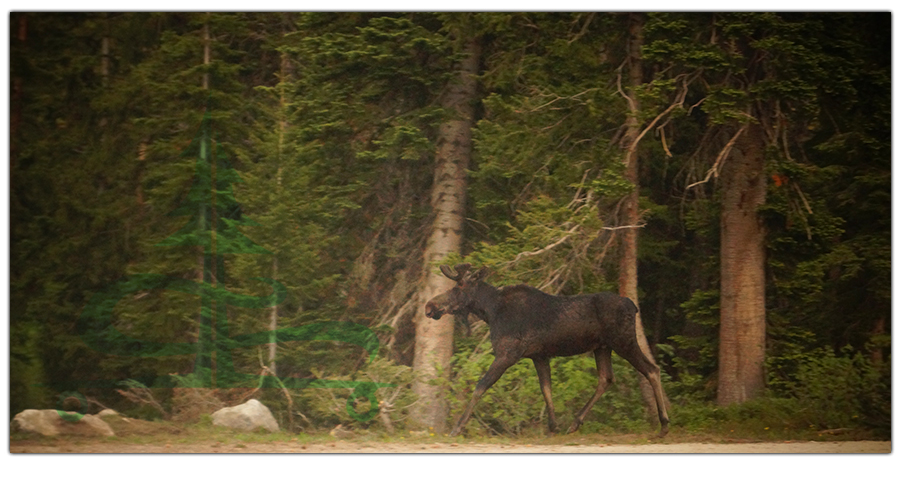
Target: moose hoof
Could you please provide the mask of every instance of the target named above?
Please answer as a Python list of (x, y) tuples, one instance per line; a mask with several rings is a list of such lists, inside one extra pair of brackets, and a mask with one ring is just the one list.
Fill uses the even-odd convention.
[(665, 437), (668, 433), (669, 431), (668, 426), (663, 426), (660, 431), (658, 435), (659, 438), (661, 438)]
[(573, 422), (573, 423), (568, 429), (565, 434), (570, 434), (575, 432), (576, 431), (580, 428), (580, 423), (578, 422)]

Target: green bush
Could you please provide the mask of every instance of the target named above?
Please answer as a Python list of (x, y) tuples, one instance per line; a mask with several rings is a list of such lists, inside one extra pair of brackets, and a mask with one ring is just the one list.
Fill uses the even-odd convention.
[(796, 380), (789, 389), (800, 404), (802, 416), (812, 425), (823, 428), (859, 427), (864, 426), (877, 429), (890, 427), (890, 371), (888, 366), (873, 363), (859, 352), (853, 356), (848, 348), (843, 351), (841, 356), (837, 356), (829, 349), (820, 349), (800, 363), (796, 376)]
[[(310, 426), (330, 428), (338, 424), (348, 427), (387, 431), (395, 427), (402, 428), (416, 399), (410, 387), (413, 378), (412, 369), (379, 356), (359, 370), (354, 376), (331, 376), (314, 370), (316, 378), (324, 380), (353, 380), (359, 382), (373, 382), (391, 385), (378, 388), (375, 392), (376, 403), (385, 415), (379, 414), (369, 420), (361, 421), (350, 415), (347, 409), (347, 402), (353, 393), (353, 389), (329, 388), (309, 388), (302, 390), (293, 391), (293, 407), (306, 427)], [(355, 400), (354, 410), (362, 416), (371, 409), (370, 403), (363, 398)], [(295, 424), (300, 423), (295, 418)]]

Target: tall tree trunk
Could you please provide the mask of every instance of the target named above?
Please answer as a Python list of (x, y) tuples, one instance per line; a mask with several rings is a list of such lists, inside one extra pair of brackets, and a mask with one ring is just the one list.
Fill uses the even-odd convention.
[[(627, 227), (621, 230), (619, 242), (620, 246), (619, 260), (618, 291), (620, 295), (630, 298), (639, 309), (637, 266), (637, 247), (639, 216), (638, 206), (640, 188), (638, 174), (638, 156), (633, 147), (640, 134), (641, 126), (638, 116), (640, 109), (640, 103), (633, 89), (643, 83), (643, 73), (641, 59), (641, 49), (643, 41), (643, 15), (638, 13), (629, 14), (629, 36), (627, 48), (628, 90), (629, 115), (626, 120), (626, 131), (623, 136), (622, 145), (627, 151), (624, 177), (635, 186), (633, 190), (622, 202), (623, 219), (620, 224)], [(647, 380), (640, 376), (640, 385), (642, 396), (651, 419), (658, 419), (655, 399), (652, 388)], [(636, 317), (636, 330), (638, 342), (643, 352), (653, 361), (653, 357), (646, 339), (640, 311)]]
[[(215, 216), (212, 212), (215, 206), (213, 185), (215, 184), (212, 161), (213, 155), (210, 150), (209, 125), (204, 116), (203, 134), (200, 145), (200, 160), (208, 165), (210, 173), (209, 185), (210, 189), (208, 205), (200, 203), (198, 210), (198, 233), (210, 232), (210, 248), (200, 247), (200, 252), (198, 256), (199, 276), (201, 282), (215, 286), (214, 278), (215, 272), (213, 259), (215, 244), (214, 228), (215, 224)], [(195, 363), (195, 373), (200, 374), (203, 387), (213, 387), (214, 358), (214, 335), (213, 302), (210, 294), (206, 293), (201, 296), (201, 307), (198, 325), (198, 351)], [(209, 76), (208, 69), (211, 59), (209, 29), (209, 14), (207, 14), (202, 33), (203, 55), (203, 62), (205, 70), (202, 75), (201, 85), (204, 90), (209, 91)]]
[(720, 335), (717, 403), (721, 405), (744, 402), (758, 395), (764, 387), (764, 367), (766, 332), (765, 289), (765, 229), (757, 211), (765, 201), (766, 188), (765, 163), (765, 137), (760, 126), (752, 123), (737, 140), (728, 162), (722, 172), (721, 257)]
[[(287, 104), (285, 87), (291, 67), (288, 53), (282, 52), (279, 79), (280, 86), (279, 93), (279, 124), (277, 153), (278, 157), (278, 165), (276, 175), (276, 196), (280, 196), (282, 192), (283, 161), (283, 150), (288, 121), (287, 120)], [(271, 307), (269, 321), (270, 335), (268, 347), (268, 363), (271, 374), (275, 376), (277, 367), (276, 365), (277, 343), (276, 331), (278, 327), (279, 306), (276, 304)], [(278, 280), (278, 257), (276, 253), (272, 259), (272, 279)]]
[(476, 77), (480, 59), (480, 41), (472, 38), (466, 46), (467, 55), (460, 63), (456, 77), (449, 83), (442, 100), (442, 106), (451, 114), (439, 128), (437, 142), (436, 161), (431, 201), (434, 220), (424, 253), (423, 286), (420, 290), (416, 318), (415, 346), (413, 368), (416, 374), (413, 390), (419, 399), (412, 416), (414, 422), (423, 427), (432, 427), (437, 434), (445, 431), (449, 408), (440, 388), (431, 384), (439, 372), (446, 373), (452, 353), (454, 320), (450, 314), (437, 321), (424, 317), (424, 303), (432, 297), (449, 289), (453, 282), (434, 272), (435, 264), (451, 253), (461, 251), (467, 185), (466, 173), (470, 163), (472, 146), (472, 132), (477, 85)]

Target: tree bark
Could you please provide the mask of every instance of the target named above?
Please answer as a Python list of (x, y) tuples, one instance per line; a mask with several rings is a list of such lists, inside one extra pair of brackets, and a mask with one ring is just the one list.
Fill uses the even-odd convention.
[(441, 373), (446, 374), (452, 353), (454, 320), (450, 314), (437, 321), (424, 317), (424, 304), (431, 298), (451, 288), (453, 283), (442, 275), (434, 272), (436, 264), (452, 253), (461, 251), (467, 187), (466, 174), (471, 160), (472, 140), (477, 82), (476, 78), (480, 59), (480, 42), (473, 38), (466, 45), (467, 56), (459, 63), (457, 75), (449, 84), (442, 99), (442, 106), (451, 114), (439, 128), (431, 202), (434, 219), (424, 254), (423, 285), (420, 290), (415, 322), (416, 326), (413, 368), (417, 376), (412, 389), (419, 398), (412, 415), (413, 421), (421, 427), (432, 428), (435, 433), (445, 433), (449, 407), (440, 387), (431, 383)]
[(758, 395), (765, 388), (764, 369), (766, 330), (765, 291), (765, 229), (757, 210), (765, 203), (766, 188), (765, 163), (765, 138), (760, 125), (751, 124), (737, 140), (728, 163), (722, 171), (721, 256), (720, 338), (717, 403), (721, 405), (744, 402)]
[[(635, 188), (622, 202), (622, 226), (632, 226), (621, 230), (620, 239), (618, 290), (620, 295), (630, 298), (639, 309), (637, 265), (637, 246), (639, 218), (639, 200), (638, 155), (634, 151), (630, 154), (626, 154), (626, 160), (624, 176)], [(633, 146), (641, 131), (641, 124), (638, 117), (640, 110), (640, 103), (634, 91), (635, 88), (643, 83), (643, 72), (641, 60), (641, 49), (643, 41), (643, 28), (644, 20), (642, 14), (634, 13), (629, 15), (629, 36), (627, 48), (628, 88), (627, 92), (629, 108), (629, 114), (626, 120), (626, 128), (621, 145), (627, 150)], [(655, 397), (651, 386), (645, 378), (639, 377), (642, 396), (649, 418), (658, 420)], [(645, 354), (650, 360), (654, 360), (646, 338), (640, 312), (636, 316), (636, 331), (638, 343)]]

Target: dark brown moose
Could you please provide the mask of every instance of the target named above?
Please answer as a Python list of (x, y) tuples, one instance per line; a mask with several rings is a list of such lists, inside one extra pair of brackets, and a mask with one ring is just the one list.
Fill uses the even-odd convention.
[(482, 281), (489, 271), (486, 267), (469, 274), (471, 264), (458, 264), (454, 270), (445, 265), (440, 268), (444, 275), (458, 283), (454, 288), (431, 299), (425, 306), (425, 316), (438, 320), (445, 314), (465, 316), (471, 313), (488, 323), (495, 360), (477, 384), (471, 400), (450, 435), (455, 436), (461, 433), (481, 397), (501, 376), (507, 369), (523, 358), (531, 358), (534, 364), (548, 411), (550, 432), (556, 432), (557, 426), (551, 394), (550, 358), (593, 352), (598, 370), (599, 382), (594, 394), (576, 416), (567, 433), (576, 432), (592, 407), (614, 380), (611, 361), (612, 350), (628, 361), (649, 380), (654, 394), (661, 426), (660, 437), (667, 434), (669, 420), (665, 409), (660, 379), (660, 368), (641, 351), (636, 337), (635, 320), (637, 308), (631, 300), (608, 292), (573, 296), (555, 296), (526, 285), (507, 286), (499, 289)]

